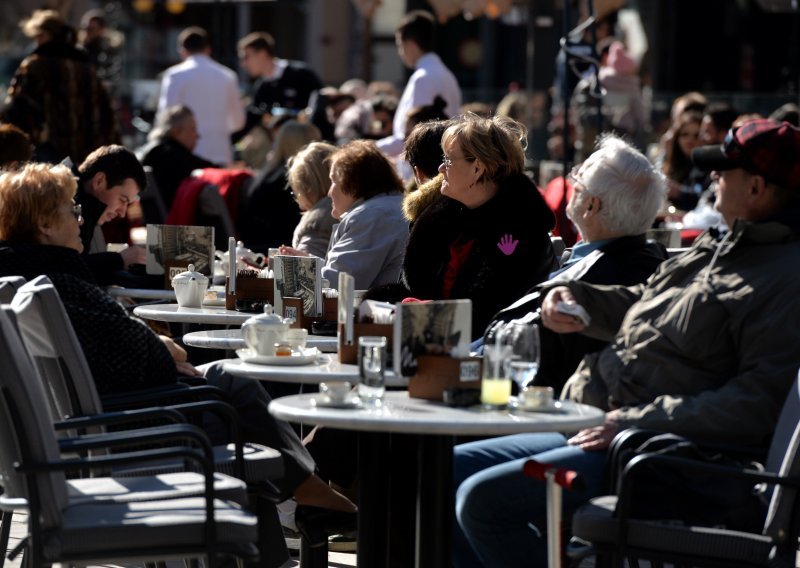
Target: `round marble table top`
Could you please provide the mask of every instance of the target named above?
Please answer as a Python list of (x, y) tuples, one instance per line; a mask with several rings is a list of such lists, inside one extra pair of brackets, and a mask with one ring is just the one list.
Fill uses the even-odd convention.
[[(238, 359), (228, 359), (221, 361), (225, 371), (233, 375), (263, 380), (303, 384), (315, 384), (328, 381), (349, 381), (355, 385), (359, 380), (359, 371), (357, 365), (339, 363), (335, 354), (320, 354), (315, 363), (306, 365), (270, 365), (251, 363)], [(392, 371), (387, 371), (385, 377), (386, 386), (395, 387), (405, 387), (408, 383), (407, 378), (399, 377)]]
[[(246, 347), (244, 340), (242, 337), (241, 329), (223, 329), (221, 330), (211, 330), (191, 332), (183, 335), (183, 342), (187, 345), (203, 348), (231, 350), (241, 349)], [(306, 342), (307, 347), (315, 347), (325, 353), (336, 353), (338, 346), (338, 342), (336, 337), (313, 335), (309, 335)]]
[(255, 314), (230, 310), (220, 307), (212, 306), (197, 308), (191, 308), (181, 307), (177, 304), (153, 304), (134, 307), (134, 314), (142, 318), (173, 323), (226, 325), (231, 326), (240, 325)]
[(448, 407), (442, 403), (408, 397), (408, 391), (390, 391), (385, 394), (383, 405), (378, 408), (366, 407), (343, 409), (316, 406), (313, 401), (319, 394), (305, 394), (283, 397), (273, 400), (269, 407), (270, 413), (280, 419), (352, 430), (443, 435), (503, 435), (528, 432), (556, 431), (561, 432), (572, 432), (601, 424), (604, 418), (604, 412), (598, 408), (566, 401), (562, 402), (559, 412), (539, 412), (496, 410), (486, 411), (479, 407), (458, 408)]

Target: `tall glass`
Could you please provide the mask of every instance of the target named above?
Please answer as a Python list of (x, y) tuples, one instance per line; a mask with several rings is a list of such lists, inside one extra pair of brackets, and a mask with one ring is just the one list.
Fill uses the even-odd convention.
[(537, 325), (532, 323), (512, 323), (506, 327), (502, 336), (502, 342), (510, 348), (509, 352), (505, 362), (507, 375), (516, 383), (520, 392), (533, 383), (539, 368), (540, 360), (540, 352), (539, 329)]
[(385, 392), (385, 385), (384, 376), (386, 368), (387, 354), (387, 342), (386, 337), (378, 336), (361, 336), (358, 341), (358, 362), (360, 377), (360, 381), (357, 389), (359, 397), (365, 405), (380, 406)]
[(483, 367), (481, 386), (481, 403), (485, 409), (499, 409), (507, 406), (511, 393), (511, 378), (507, 371), (505, 361), (509, 355), (511, 348), (503, 342), (501, 333), (494, 342), (484, 344)]

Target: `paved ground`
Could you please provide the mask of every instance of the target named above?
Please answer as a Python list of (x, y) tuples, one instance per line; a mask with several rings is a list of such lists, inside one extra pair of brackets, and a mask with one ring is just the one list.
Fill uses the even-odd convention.
[[(17, 514), (13, 518), (9, 549), (11, 549), (18, 544), (25, 533), (26, 529), (26, 516)], [(342, 568), (356, 566), (356, 554), (339, 553), (329, 552), (329, 568)], [(6, 560), (5, 566), (11, 568), (20, 568), (22, 558), (20, 554), (14, 561)], [(293, 568), (299, 566), (299, 562), (293, 560), (283, 568)], [(182, 568), (185, 566), (181, 563), (171, 563), (168, 564), (168, 568)], [(107, 568), (116, 568), (113, 565)]]

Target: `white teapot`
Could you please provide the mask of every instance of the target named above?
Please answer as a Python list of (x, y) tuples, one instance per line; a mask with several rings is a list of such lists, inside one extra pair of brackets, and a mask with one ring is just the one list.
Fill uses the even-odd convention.
[(284, 342), (291, 324), (291, 320), (283, 318), (276, 314), (271, 304), (265, 303), (263, 314), (251, 317), (242, 324), (242, 336), (248, 348), (261, 356), (275, 356), (275, 343)]
[[(242, 241), (238, 241), (236, 249), (236, 266), (237, 270), (243, 270), (249, 268), (261, 268), (265, 266), (266, 258), (264, 254), (255, 252), (250, 249), (245, 247)], [(228, 275), (229, 265), (229, 251), (222, 252), (218, 250), (214, 254), (220, 262), (220, 266), (221, 274)]]
[(200, 308), (209, 285), (209, 281), (208, 277), (199, 272), (195, 272), (195, 264), (190, 264), (187, 271), (179, 273), (172, 278), (171, 283), (176, 295), (179, 306)]

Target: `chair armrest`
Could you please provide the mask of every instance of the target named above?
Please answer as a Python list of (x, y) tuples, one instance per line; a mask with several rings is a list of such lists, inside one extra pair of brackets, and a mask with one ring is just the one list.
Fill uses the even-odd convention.
[(12, 512), (17, 511), (29, 511), (29, 504), (27, 499), (23, 498), (13, 498), (0, 494), (0, 510)]
[(173, 423), (183, 423), (186, 421), (184, 415), (179, 411), (172, 409), (157, 407), (138, 409), (104, 413), (90, 416), (72, 417), (62, 421), (55, 422), (53, 427), (57, 430), (80, 429), (102, 425), (123, 424), (129, 422), (141, 422), (142, 420), (154, 418), (162, 418)]
[(59, 440), (59, 449), (63, 452), (79, 452), (92, 449), (133, 446), (151, 442), (182, 441), (188, 440), (194, 442), (205, 451), (212, 452), (212, 445), (207, 435), (198, 427), (185, 424), (178, 424), (133, 430), (99, 434), (93, 434), (72, 438), (66, 438)]
[(647, 453), (635, 457), (627, 464), (623, 470), (615, 515), (618, 519), (618, 527), (621, 542), (625, 541), (633, 499), (633, 492), (641, 472), (647, 466), (656, 466), (660, 469), (679, 469), (712, 474), (718, 476), (752, 481), (754, 483), (761, 483), (800, 488), (800, 476), (783, 477), (776, 473), (744, 468), (739, 468), (692, 459), (680, 457)]
[(691, 442), (701, 450), (716, 452), (735, 459), (750, 461), (765, 461), (767, 454), (767, 449), (762, 447), (745, 446), (719, 443), (711, 441), (694, 439), (662, 431), (637, 428), (633, 427), (625, 429), (616, 435), (609, 446), (605, 471), (606, 483), (609, 493), (616, 494), (621, 482), (621, 461), (627, 452), (634, 450), (651, 438), (661, 435), (668, 435), (674, 438)]
[(164, 401), (167, 397), (179, 400), (194, 399), (198, 398), (227, 401), (226, 393), (217, 387), (211, 385), (191, 386), (180, 382), (173, 385), (163, 387), (118, 393), (101, 397), (103, 408), (107, 410), (119, 410), (128, 409), (134, 406), (164, 406)]

